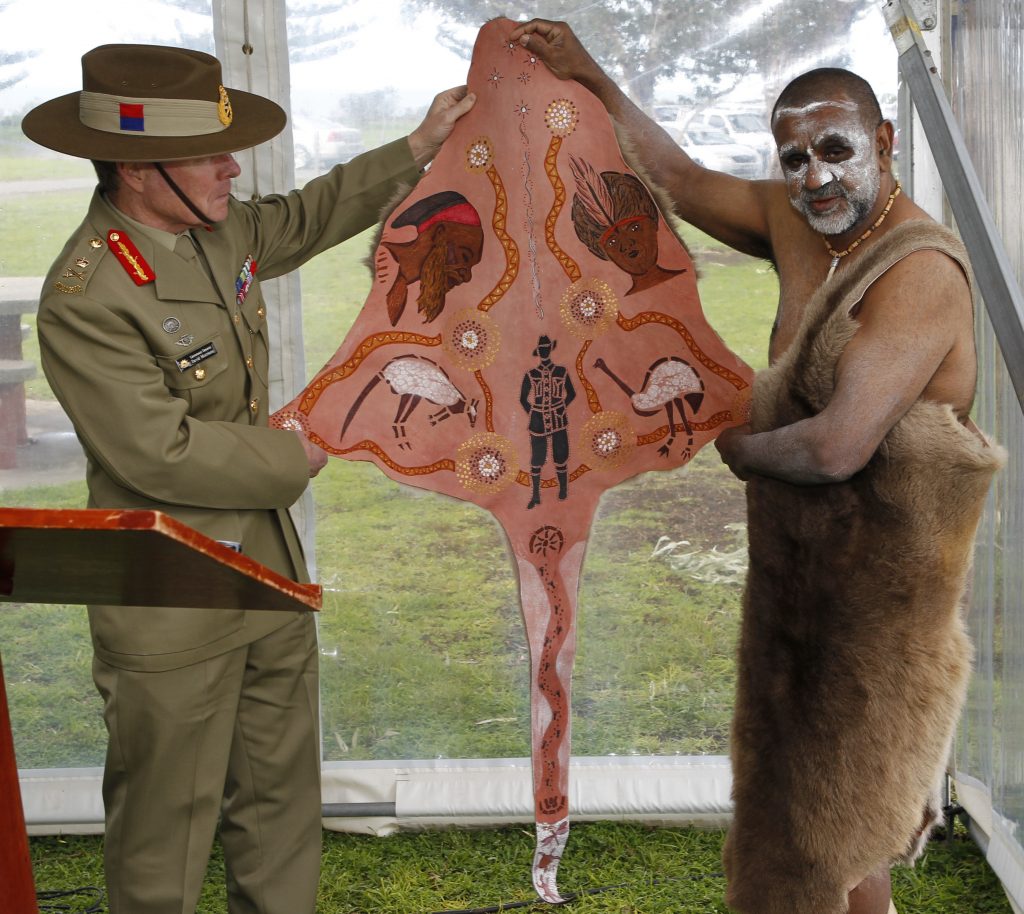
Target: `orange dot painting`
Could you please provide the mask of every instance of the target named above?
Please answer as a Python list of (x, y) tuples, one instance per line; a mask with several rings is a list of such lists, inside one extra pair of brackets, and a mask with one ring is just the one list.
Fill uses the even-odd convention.
[(557, 869), (569, 835), (570, 687), (576, 640), (577, 594), (589, 530), (602, 492), (641, 472), (680, 467), (724, 428), (745, 422), (753, 372), (716, 335), (701, 311), (693, 262), (649, 189), (625, 160), (603, 105), (580, 84), (556, 79), (524, 49), (508, 40), (515, 23), (499, 18), (486, 23), (478, 34), (467, 82), (479, 100), (458, 124), (424, 177), (386, 216), (372, 261), (375, 279), (366, 303), (337, 352), (296, 398), (272, 417), (273, 425), (301, 430), (333, 456), (372, 461), (393, 480), (473, 502), (495, 515), (506, 533), (515, 562), (531, 663), (531, 732), (536, 843), (531, 879), (541, 899), (558, 904)]

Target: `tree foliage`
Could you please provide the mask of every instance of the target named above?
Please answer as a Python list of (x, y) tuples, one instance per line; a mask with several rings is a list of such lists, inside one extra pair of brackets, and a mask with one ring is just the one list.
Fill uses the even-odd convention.
[(371, 125), (386, 123), (398, 115), (398, 91), (391, 87), (366, 92), (346, 94), (340, 97), (334, 113), (340, 122), (348, 124)]
[(498, 15), (521, 21), (536, 16), (567, 21), (593, 55), (638, 103), (648, 108), (654, 100), (657, 81), (685, 73), (695, 86), (694, 100), (706, 103), (735, 87), (740, 80), (751, 73), (760, 73), (774, 92), (796, 64), (804, 63), (800, 69), (848, 63), (844, 44), (851, 25), (872, 8), (872, 0), (787, 0), (627, 0), (602, 0), (584, 5), (566, 0), (554, 0), (541, 4), (519, 0), (406, 0), (409, 10), (436, 10), (446, 19), (438, 29), (437, 42), (469, 59), (473, 35), (466, 36), (465, 23), (482, 23)]
[(334, 55), (352, 45), (354, 33), (358, 31), (359, 25), (353, 10), (354, 0), (337, 0), (333, 2), (320, 2), (316, 0), (288, 0), (288, 35), (289, 59), (293, 63), (322, 59)]
[[(22, 64), (39, 53), (37, 50), (12, 51), (0, 51), (0, 68), (15, 67)], [(24, 80), (28, 75), (27, 69), (21, 68), (0, 78), (0, 92)], [(1, 13), (5, 5), (0, 5)]]

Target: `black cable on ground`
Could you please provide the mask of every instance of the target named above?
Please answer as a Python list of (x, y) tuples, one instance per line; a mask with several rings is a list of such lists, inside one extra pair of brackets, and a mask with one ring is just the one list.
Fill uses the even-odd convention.
[[(638, 883), (621, 883), (612, 885), (595, 887), (577, 892), (565, 893), (561, 904), (554, 905), (539, 898), (533, 898), (529, 900), (505, 903), (484, 907), (431, 912), (431, 914), (500, 914), (504, 912), (538, 906), (550, 907), (567, 905), (578, 899), (614, 890), (638, 885)], [(676, 882), (701, 880), (724, 877), (724, 873), (710, 873), (686, 876), (669, 877), (647, 881), (641, 885), (661, 885)]]
[[(104, 891), (97, 887), (88, 886), (70, 890), (38, 891), (36, 895), (40, 914), (62, 914), (66, 912), (70, 914), (96, 914), (106, 910), (104, 904)], [(82, 907), (78, 904), (73, 905), (70, 900), (85, 897), (86, 901), (80, 902), (89, 906)]]

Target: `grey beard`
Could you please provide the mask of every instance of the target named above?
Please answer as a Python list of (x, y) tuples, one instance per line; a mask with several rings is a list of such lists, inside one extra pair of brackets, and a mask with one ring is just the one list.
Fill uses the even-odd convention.
[(812, 229), (821, 234), (829, 236), (841, 235), (854, 227), (870, 213), (871, 203), (846, 197), (847, 205), (835, 212), (826, 214), (815, 214), (802, 200), (801, 209)]
[(836, 192), (828, 185), (812, 197), (801, 194), (798, 209), (804, 215), (812, 229), (823, 235), (830, 236), (840, 235), (849, 231), (869, 216), (878, 191), (879, 182), (877, 179), (866, 186), (861, 186), (850, 193), (840, 186), (839, 191), (848, 204), (834, 212), (826, 214), (817, 214), (810, 207), (810, 200), (830, 196)]

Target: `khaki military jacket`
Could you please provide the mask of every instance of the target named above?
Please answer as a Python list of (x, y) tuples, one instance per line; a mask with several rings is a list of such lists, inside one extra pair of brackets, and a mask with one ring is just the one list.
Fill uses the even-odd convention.
[[(308, 580), (300, 543), (287, 511), (308, 485), (308, 463), (297, 435), (268, 427), (268, 347), (266, 309), (259, 282), (293, 270), (314, 256), (372, 225), (398, 185), (414, 183), (418, 174), (405, 138), (336, 168), (287, 195), (271, 195), (252, 203), (232, 200), (228, 217), (210, 232), (200, 229), (192, 233), (200, 252), (191, 262), (145, 235), (126, 228), (126, 220), (97, 193), (85, 220), (72, 236), (45, 280), (38, 316), (42, 367), (53, 391), (70, 418), (86, 452), (89, 507), (158, 509), (213, 538), (241, 543), (243, 553), (296, 580)], [(89, 609), (94, 648), (102, 660), (125, 669), (169, 669), (193, 663), (253, 640), (286, 623), (292, 614), (263, 611), (94, 606)], [(174, 578), (175, 568), (152, 568), (148, 573)]]

